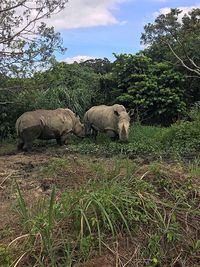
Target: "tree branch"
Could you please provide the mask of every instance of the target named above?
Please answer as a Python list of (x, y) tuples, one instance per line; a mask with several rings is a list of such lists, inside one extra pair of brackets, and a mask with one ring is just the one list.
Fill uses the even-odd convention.
[(6, 102), (0, 102), (0, 106), (1, 105), (13, 104), (15, 102), (8, 101)]
[(13, 6), (2, 9), (0, 9), (0, 13), (6, 12), (16, 8), (22, 5), (27, 1), (25, 0), (22, 1), (17, 4)]
[(199, 76), (200, 76), (200, 71), (198, 71), (198, 68), (196, 69), (191, 68), (187, 66), (183, 60), (177, 55), (171, 46), (168, 42), (165, 42), (175, 57), (179, 60), (183, 67), (184, 67), (188, 70), (195, 73)]

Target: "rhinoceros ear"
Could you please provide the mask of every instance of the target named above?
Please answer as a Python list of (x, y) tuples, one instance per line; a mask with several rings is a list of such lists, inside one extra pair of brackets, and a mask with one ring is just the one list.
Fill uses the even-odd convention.
[(134, 109), (131, 109), (128, 113), (128, 114), (130, 118), (130, 122), (131, 122), (135, 121), (136, 113), (135, 115)]
[(80, 118), (77, 112), (75, 112), (75, 114), (76, 118), (80, 119)]
[(119, 116), (119, 112), (116, 110), (114, 110), (114, 114), (117, 116)]
[(134, 116), (135, 116), (135, 114), (134, 109), (131, 109), (128, 113), (130, 118)]

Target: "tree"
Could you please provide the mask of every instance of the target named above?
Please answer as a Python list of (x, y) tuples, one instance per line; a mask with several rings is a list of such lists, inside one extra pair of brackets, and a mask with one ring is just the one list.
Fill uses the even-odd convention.
[(113, 92), (115, 98), (115, 102), (119, 102), (123, 104), (128, 108), (133, 108), (137, 110), (138, 114), (143, 121), (165, 125), (169, 124), (175, 120), (181, 115), (183, 115), (185, 110), (184, 91), (182, 87), (183, 77), (179, 72), (175, 71), (173, 67), (166, 63), (156, 63), (152, 61), (152, 59), (142, 55), (124, 55), (123, 54), (116, 56), (117, 60), (114, 62), (113, 73), (113, 78), (117, 84), (117, 88)]
[(83, 62), (81, 62), (78, 64), (92, 68), (95, 72), (101, 74), (105, 74), (111, 71), (112, 65), (112, 63), (106, 58), (100, 59), (102, 58), (98, 58), (94, 59), (90, 59)]
[(164, 58), (174, 62), (173, 63), (177, 66), (182, 66), (191, 75), (196, 76), (200, 79), (200, 52), (199, 48), (200, 44), (200, 9), (198, 8), (193, 10), (186, 14), (181, 18), (182, 11), (178, 9), (171, 9), (171, 12), (167, 14), (161, 14), (156, 18), (154, 23), (147, 24), (144, 28), (145, 32), (141, 36), (142, 43), (146, 45), (150, 45), (149, 50), (154, 53), (154, 55), (159, 53), (162, 58), (163, 53), (164, 51)]
[[(67, 107), (78, 113), (81, 117), (87, 109), (91, 107), (92, 99), (96, 97), (99, 92), (99, 74), (96, 73), (89, 68), (78, 64), (68, 64), (64, 62), (56, 62), (52, 68), (46, 71), (35, 73), (31, 78), (12, 78), (14, 77), (4, 79), (0, 75), (0, 81), (2, 85), (8, 89), (3, 91), (1, 92), (0, 119), (0, 140), (15, 132), (14, 126), (17, 119), (23, 112), (39, 109), (54, 109), (60, 107)], [(9, 89), (13, 87), (14, 84), (17, 90)]]
[(55, 49), (63, 53), (65, 49), (61, 47), (62, 42), (61, 41), (60, 34), (55, 32), (53, 27), (47, 27), (43, 20), (48, 18), (52, 15), (61, 11), (64, 7), (67, 0), (39, 0), (35, 1), (23, 0), (1, 0), (0, 7), (0, 73), (8, 75), (26, 75), (42, 67), (46, 68), (53, 62), (54, 58), (53, 53)]

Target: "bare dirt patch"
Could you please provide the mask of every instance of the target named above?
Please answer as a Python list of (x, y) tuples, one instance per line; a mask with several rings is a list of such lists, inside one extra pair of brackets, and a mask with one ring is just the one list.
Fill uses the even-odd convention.
[[(56, 186), (56, 198), (64, 191), (77, 189), (82, 185), (91, 180), (100, 179), (104, 176), (104, 171), (106, 171), (106, 176), (111, 178), (123, 179), (126, 175), (127, 170), (126, 165), (126, 160), (129, 160), (129, 172), (139, 179), (140, 181), (149, 182), (156, 188), (159, 195), (159, 201), (171, 198), (171, 194), (174, 189), (188, 183), (190, 176), (175, 164), (156, 163), (151, 166), (152, 162), (147, 162), (142, 159), (137, 158), (133, 160), (127, 159), (120, 159), (116, 164), (116, 158), (103, 158), (89, 155), (69, 154), (65, 147), (61, 148), (51, 146), (47, 148), (43, 147), (36, 148), (32, 153), (17, 153), (11, 148), (8, 153), (0, 151), (0, 199), (1, 203), (0, 208), (0, 243), (6, 246), (14, 239), (26, 233), (23, 228), (23, 224), (19, 221), (20, 217), (17, 212), (18, 202), (17, 183), (25, 200), (28, 208), (32, 208), (40, 198), (49, 198), (53, 187)], [(133, 266), (145, 266), (146, 262), (141, 257), (142, 245), (146, 245), (143, 232), (138, 233), (137, 238), (127, 245), (125, 238), (118, 238), (118, 243), (109, 240), (108, 235), (108, 243), (102, 246), (102, 255), (98, 257), (98, 252), (94, 251), (87, 263), (73, 263), (78, 267)], [(187, 241), (191, 243), (199, 240), (199, 234), (195, 237), (198, 226), (198, 221), (191, 220), (191, 229), (186, 233), (188, 234)], [(196, 201), (196, 208), (199, 209), (199, 196), (196, 190), (189, 189), (188, 197)], [(179, 223), (182, 228), (187, 230), (190, 226), (188, 222), (188, 218), (180, 214)], [(177, 252), (170, 252), (170, 256), (174, 259), (178, 258), (179, 253), (185, 245), (180, 242), (180, 248), (177, 246)], [(24, 258), (25, 265), (21, 262), (18, 266), (28, 266)], [(169, 252), (171, 249), (164, 244), (163, 247)], [(173, 266), (184, 266), (175, 262)], [(200, 266), (192, 263), (186, 266)], [(169, 259), (169, 267), (170, 265), (173, 260)], [(147, 232), (149, 231), (143, 228), (142, 231)], [(165, 263), (168, 261), (166, 252), (166, 256)], [(182, 256), (187, 258), (187, 254)]]
[[(28, 154), (24, 153), (9, 153), (9, 155), (4, 155), (0, 156), (0, 199), (1, 203), (0, 208), (0, 237), (1, 243), (6, 243), (14, 238), (23, 229), (18, 229), (18, 217), (16, 212), (17, 198), (18, 197), (16, 185), (17, 183), (28, 205), (29, 206), (33, 206), (40, 197), (48, 197), (51, 191), (52, 186), (55, 185), (57, 189), (57, 194), (58, 194), (65, 190), (72, 190), (88, 180), (93, 178), (92, 172), (87, 163), (89, 159), (79, 160), (78, 156), (74, 155), (63, 155), (63, 149), (57, 150), (46, 150), (41, 153), (41, 151), (32, 152)], [(50, 168), (52, 162), (55, 169)], [(61, 161), (62, 165), (59, 165)]]

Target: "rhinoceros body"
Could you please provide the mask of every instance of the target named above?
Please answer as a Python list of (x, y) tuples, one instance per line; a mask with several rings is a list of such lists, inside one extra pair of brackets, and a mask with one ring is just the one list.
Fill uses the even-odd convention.
[(130, 124), (130, 117), (125, 108), (123, 105), (116, 104), (112, 106), (101, 105), (99, 106), (95, 106), (89, 109), (85, 114), (84, 118), (84, 122), (86, 129), (86, 134), (88, 135), (92, 133), (96, 137), (99, 131), (100, 132), (105, 132), (113, 139), (118, 139), (123, 142), (129, 141), (128, 140), (128, 132)]
[(42, 140), (56, 139), (57, 143), (61, 145), (65, 143), (67, 137), (71, 132), (80, 137), (84, 137), (85, 133), (85, 129), (83, 123), (82, 125), (78, 116), (77, 116), (69, 109), (59, 108), (55, 110), (38, 110), (34, 111), (26, 112), (19, 117), (16, 122), (16, 128), (18, 139), (18, 149), (30, 150), (35, 139), (44, 139)]

